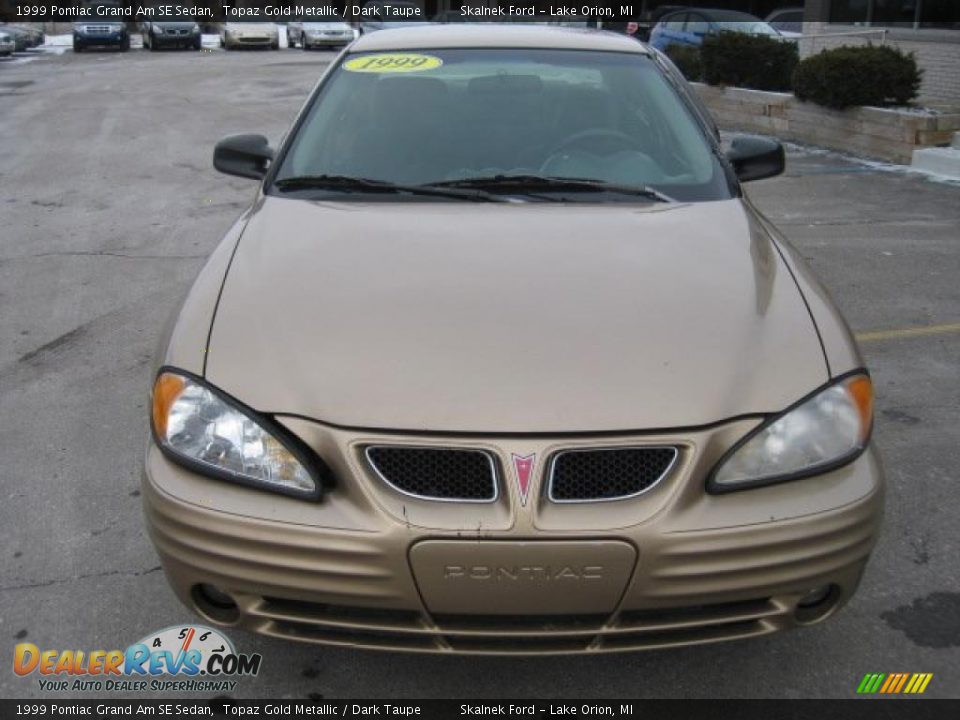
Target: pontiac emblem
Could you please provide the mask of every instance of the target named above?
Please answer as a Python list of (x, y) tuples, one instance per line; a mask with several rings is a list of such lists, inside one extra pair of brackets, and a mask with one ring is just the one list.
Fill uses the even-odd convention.
[(530, 483), (532, 476), (536, 458), (536, 454), (532, 454), (525, 456), (521, 456), (516, 454), (512, 454), (512, 459), (515, 471), (521, 504), (526, 505), (530, 487)]

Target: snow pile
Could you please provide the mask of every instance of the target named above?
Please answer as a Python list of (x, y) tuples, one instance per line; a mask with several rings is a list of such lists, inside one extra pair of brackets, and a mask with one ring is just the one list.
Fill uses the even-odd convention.
[(72, 47), (72, 34), (63, 34), (59, 35), (45, 35), (45, 43), (39, 48), (45, 50), (55, 48), (61, 48)]

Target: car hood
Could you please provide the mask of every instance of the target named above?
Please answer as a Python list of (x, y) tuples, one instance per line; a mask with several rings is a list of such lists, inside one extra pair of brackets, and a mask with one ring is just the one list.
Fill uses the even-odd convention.
[(211, 331), (205, 372), (210, 382), (261, 412), (301, 415), (341, 426), (460, 432), (569, 432), (630, 430), (703, 425), (739, 415), (779, 411), (828, 380), (825, 358), (801, 294), (770, 238), (742, 200), (645, 206), (608, 205), (314, 202), (266, 196), (256, 202), (231, 263)]

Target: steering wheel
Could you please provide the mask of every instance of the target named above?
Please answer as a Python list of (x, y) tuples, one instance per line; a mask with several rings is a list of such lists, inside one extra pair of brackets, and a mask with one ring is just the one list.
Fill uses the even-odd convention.
[(601, 154), (608, 154), (626, 149), (643, 150), (636, 138), (630, 136), (623, 132), (607, 128), (595, 127), (580, 131), (566, 138), (552, 148), (547, 154), (548, 158), (561, 152), (569, 150), (577, 146), (586, 145), (592, 145), (595, 150), (602, 147)]

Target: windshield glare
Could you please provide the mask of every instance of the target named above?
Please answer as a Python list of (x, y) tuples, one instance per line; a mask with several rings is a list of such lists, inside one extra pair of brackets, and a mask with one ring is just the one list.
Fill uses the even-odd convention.
[(529, 175), (597, 180), (609, 184), (652, 187), (675, 199), (692, 201), (730, 198), (731, 191), (717, 158), (699, 125), (651, 58), (641, 54), (564, 50), (448, 49), (403, 52), (431, 58), (413, 72), (378, 72), (355, 70), (369, 64), (361, 60), (378, 53), (357, 53), (346, 56), (322, 88), (284, 155), (274, 181), (295, 177), (329, 175), (365, 178), (399, 184), (428, 184), (506, 175)]

